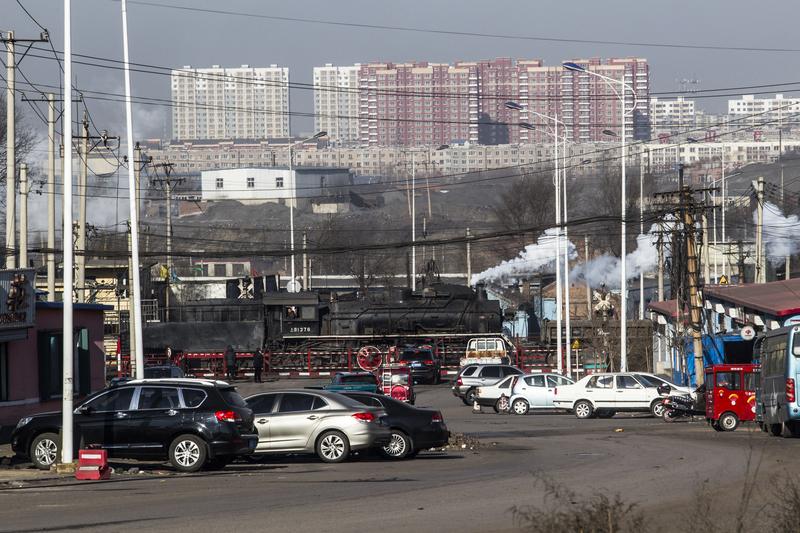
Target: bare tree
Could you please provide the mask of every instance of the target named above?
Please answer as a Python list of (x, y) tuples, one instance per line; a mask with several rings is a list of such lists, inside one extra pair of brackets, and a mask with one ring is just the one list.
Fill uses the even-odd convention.
[[(15, 143), (15, 157), (17, 166), (26, 160), (35, 146), (37, 139), (36, 133), (27, 123), (24, 113), (18, 109), (16, 113), (15, 122), (16, 126)], [(6, 99), (4, 94), (0, 94), (0, 182), (5, 182), (7, 170), (7, 150), (6, 144), (7, 134)]]

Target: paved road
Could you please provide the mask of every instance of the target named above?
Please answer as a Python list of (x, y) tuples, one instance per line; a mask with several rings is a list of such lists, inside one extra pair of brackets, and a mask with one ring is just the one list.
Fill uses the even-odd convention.
[[(733, 511), (749, 451), (762, 458), (760, 476), (765, 480), (793, 463), (800, 441), (770, 438), (742, 427), (734, 433), (716, 433), (702, 423), (666, 424), (653, 418), (628, 416), (605, 420), (578, 420), (567, 414), (499, 415), (492, 413), (474, 414), (443, 386), (419, 388), (417, 404), (439, 408), (452, 431), (475, 437), (481, 445), (443, 452), (424, 452), (417, 459), (395, 463), (365, 456), (340, 465), (325, 465), (312, 458), (278, 458), (265, 464), (233, 464), (221, 472), (186, 475), (140, 476), (99, 483), (61, 483), (0, 491), (0, 531), (55, 531), (78, 528), (88, 531), (121, 531), (145, 528), (149, 531), (380, 531), (399, 526), (410, 531), (514, 531), (510, 506), (542, 503), (543, 488), (536, 478), (545, 476), (580, 494), (619, 493), (628, 501), (639, 503), (659, 532), (680, 531), (697, 488), (704, 480), (721, 503), (716, 512)], [(246, 394), (263, 386), (246, 385), (240, 387)], [(263, 389), (295, 383), (264, 384)], [(164, 469), (160, 464), (144, 467)]]

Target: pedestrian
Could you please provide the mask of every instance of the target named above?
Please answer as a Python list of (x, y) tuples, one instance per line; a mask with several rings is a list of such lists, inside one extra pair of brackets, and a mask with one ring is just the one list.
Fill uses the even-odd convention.
[(261, 349), (259, 347), (255, 352), (253, 358), (254, 378), (254, 382), (259, 383), (263, 383), (261, 376), (263, 368), (264, 362), (264, 355)]
[(234, 380), (236, 375), (236, 354), (231, 344), (228, 346), (224, 354), (224, 359), (226, 370), (226, 377), (230, 379), (230, 380)]

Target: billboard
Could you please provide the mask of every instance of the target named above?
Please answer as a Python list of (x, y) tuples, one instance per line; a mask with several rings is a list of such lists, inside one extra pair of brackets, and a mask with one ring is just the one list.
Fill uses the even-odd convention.
[(33, 327), (35, 320), (35, 269), (13, 269), (11, 270), (0, 270), (0, 331)]

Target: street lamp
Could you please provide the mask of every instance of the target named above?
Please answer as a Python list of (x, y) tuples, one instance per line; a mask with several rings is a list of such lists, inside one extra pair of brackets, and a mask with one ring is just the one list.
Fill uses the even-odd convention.
[[(635, 89), (622, 80), (617, 80), (590, 70), (583, 66), (573, 62), (567, 62), (562, 65), (568, 70), (586, 74), (602, 79), (611, 89), (620, 101), (621, 115), (621, 132), (619, 136), (621, 144), (621, 266), (620, 270), (621, 290), (620, 335), (621, 340), (620, 355), (622, 371), (627, 371), (627, 279), (626, 256), (626, 160), (627, 156), (626, 149), (626, 142), (625, 121), (628, 114), (625, 103), (625, 89), (630, 90), (634, 100), (630, 113), (634, 111), (638, 104), (638, 98)], [(618, 84), (621, 90), (617, 90), (614, 84)]]
[[(552, 122), (553, 128), (554, 163), (555, 208), (556, 228), (556, 288), (557, 356), (557, 368), (560, 373), (563, 367), (562, 360), (562, 288), (560, 255), (561, 247), (561, 176), (559, 170), (559, 156), (558, 147), (560, 138), (558, 134), (558, 125), (566, 126), (557, 116), (551, 117), (527, 108), (529, 113)], [(506, 101), (504, 107), (516, 111), (525, 111), (525, 106), (513, 101)], [(536, 129), (531, 123), (522, 122), (517, 125), (523, 129), (531, 131)], [(571, 360), (570, 346), (568, 342), (567, 347), (567, 352), (568, 369), (571, 365)]]
[(289, 145), (289, 160), (288, 165), (289, 175), (292, 185), (292, 196), (290, 199), (289, 212), (290, 210), (290, 240), (291, 262), (291, 280), (287, 285), (287, 292), (298, 292), (298, 284), (295, 274), (295, 250), (294, 227), (294, 209), (296, 205), (297, 188), (295, 176), (295, 172), (293, 168), (293, 155), (294, 147), (305, 142), (327, 136), (327, 131), (319, 131), (312, 136)]

